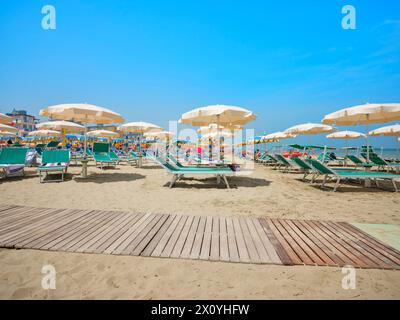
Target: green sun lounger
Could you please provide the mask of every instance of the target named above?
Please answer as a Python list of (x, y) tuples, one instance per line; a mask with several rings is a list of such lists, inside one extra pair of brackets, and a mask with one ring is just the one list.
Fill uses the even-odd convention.
[(205, 164), (204, 162), (203, 164), (199, 163), (190, 165), (187, 165), (183, 164), (179, 161), (170, 153), (168, 155), (168, 160), (171, 161), (172, 164), (178, 168), (229, 168), (229, 166), (225, 163)]
[(312, 166), (299, 157), (296, 157), (292, 156), (291, 159), (304, 173), (302, 180), (305, 181), (307, 176), (311, 174), (313, 174), (313, 176), (311, 180), (311, 182), (314, 182), (317, 177), (319, 176), (319, 172), (315, 170)]
[(336, 182), (335, 186), (333, 190), (335, 192), (338, 188), (342, 180), (355, 179), (360, 179), (364, 180), (367, 179), (371, 179), (375, 181), (378, 187), (379, 187), (378, 179), (390, 180), (394, 188), (395, 192), (398, 192), (398, 188), (395, 180), (400, 179), (400, 175), (384, 172), (377, 172), (353, 170), (334, 170), (318, 161), (313, 159), (309, 159), (309, 163), (322, 175), (324, 175), (324, 179), (321, 188), (323, 188), (328, 178), (335, 178)]
[(170, 174), (172, 174), (172, 178), (169, 184), (169, 188), (172, 188), (176, 182), (180, 180), (184, 175), (212, 175), (217, 177), (217, 181), (219, 184), (221, 177), (229, 190), (230, 187), (226, 176), (235, 173), (229, 168), (178, 168), (167, 162), (163, 159), (159, 157), (155, 157), (156, 161)]
[(110, 154), (110, 144), (108, 143), (94, 143), (93, 146), (93, 157), (96, 166), (100, 165), (100, 168), (103, 169), (110, 166), (115, 167), (118, 161), (115, 158), (113, 159)]
[[(38, 167), (39, 177), (39, 183), (48, 182), (55, 182), (64, 181), (64, 176), (67, 171), (70, 161), (70, 150), (44, 150), (42, 156), (42, 164)], [(43, 172), (46, 176), (52, 174), (61, 174), (61, 179), (53, 179), (46, 182), (42, 177)]]
[(26, 158), (27, 153), (28, 149), (19, 147), (15, 148), (13, 146), (9, 148), (3, 148), (0, 154), (0, 168), (2, 173), (5, 177), (14, 176), (19, 176), (24, 175), (24, 170)]
[(398, 172), (400, 171), (400, 163), (389, 163), (387, 162), (383, 159), (376, 155), (370, 155), (370, 161), (374, 164), (380, 168), (384, 169), (386, 168), (389, 172), (391, 169), (395, 169), (397, 173)]
[(346, 158), (348, 159), (358, 167), (373, 167), (374, 165), (375, 164), (367, 163), (365, 162), (361, 160), (361, 159), (354, 155), (347, 155)]

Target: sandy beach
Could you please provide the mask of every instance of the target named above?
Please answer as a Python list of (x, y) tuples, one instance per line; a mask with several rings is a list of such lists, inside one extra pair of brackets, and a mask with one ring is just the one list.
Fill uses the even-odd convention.
[[(32, 250), (0, 249), (0, 299), (14, 298), (113, 299), (131, 298), (136, 299), (298, 299), (400, 299), (400, 275), (399, 271), (357, 270), (357, 289), (344, 291), (341, 286), (342, 274), (340, 268), (320, 267), (257, 265), (121, 256), (51, 252)], [(2, 180), (0, 184), (0, 200), (2, 204), (14, 204), (37, 207), (115, 210), (138, 212), (239, 216), (327, 220), (364, 223), (400, 224), (400, 199), (398, 194), (372, 188), (366, 189), (356, 185), (344, 185), (339, 192), (333, 193), (300, 181), (303, 175), (282, 173), (257, 164), (252, 175), (230, 178), (233, 189), (227, 190), (222, 185), (216, 188), (214, 179), (201, 180), (185, 179), (171, 190), (166, 186), (170, 178), (162, 169), (149, 162), (142, 169), (121, 164), (115, 169), (101, 170), (93, 166), (89, 167), (89, 178), (85, 180), (79, 177), (80, 167), (70, 166), (66, 182), (40, 184), (34, 168), (27, 168), (26, 177)], [(53, 264), (57, 270), (57, 290), (44, 291), (41, 287), (41, 267), (45, 264)]]

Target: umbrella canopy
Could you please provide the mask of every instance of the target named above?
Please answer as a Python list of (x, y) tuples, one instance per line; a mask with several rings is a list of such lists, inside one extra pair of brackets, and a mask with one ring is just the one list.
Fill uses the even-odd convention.
[(84, 123), (96, 123), (100, 124), (121, 123), (124, 121), (123, 117), (119, 114), (111, 110), (101, 107), (89, 104), (60, 104), (58, 105), (50, 106), (44, 109), (40, 110), (40, 115), (48, 117), (52, 119), (68, 120), (72, 120)]
[(141, 122), (132, 122), (124, 124), (118, 127), (118, 130), (124, 132), (140, 133), (153, 132), (159, 132), (164, 130), (160, 127), (154, 124), (140, 121)]
[(207, 139), (221, 137), (231, 137), (233, 136), (231, 132), (226, 130), (223, 130), (219, 132), (212, 132), (205, 134), (200, 138), (202, 139)]
[(117, 137), (120, 135), (117, 133), (112, 131), (104, 130), (95, 130), (87, 133), (88, 136), (99, 137), (106, 138), (110, 138)]
[(190, 124), (196, 126), (207, 126), (212, 123), (217, 123), (217, 125), (227, 126), (238, 125), (244, 125), (256, 119), (256, 115), (249, 110), (239, 107), (235, 106), (219, 105), (212, 105), (194, 109), (188, 112), (184, 113), (178, 123), (186, 124)]
[(397, 125), (388, 126), (377, 129), (374, 130), (369, 132), (369, 135), (372, 136), (400, 136), (400, 126), (399, 124), (395, 124)]
[[(213, 132), (216, 132), (218, 129), (218, 125), (214, 123), (211, 124), (207, 126), (203, 126), (196, 131), (200, 134), (205, 134)], [(241, 125), (223, 126), (219, 126), (219, 129), (240, 130), (243, 130), (243, 128)]]
[(400, 104), (396, 103), (389, 104), (370, 104), (360, 105), (348, 108), (343, 109), (330, 114), (326, 115), (322, 121), (322, 123), (326, 124), (347, 125), (370, 124), (375, 123), (383, 123), (393, 121), (400, 120)]
[(1, 123), (5, 124), (10, 123), (13, 121), (13, 118), (2, 113), (0, 113), (0, 125)]
[(296, 135), (288, 133), (282, 132), (274, 132), (276, 133), (269, 134), (262, 137), (263, 140), (269, 141), (285, 139), (294, 138), (296, 137)]
[(175, 135), (171, 132), (167, 131), (161, 131), (159, 132), (149, 132), (144, 134), (144, 135), (146, 138), (159, 139), (167, 140), (172, 138)]
[(18, 135), (14, 132), (2, 131), (0, 131), (0, 136), (5, 137), (14, 137)]
[(6, 131), (9, 132), (18, 132), (18, 128), (16, 128), (12, 126), (0, 123), (0, 132)]
[(67, 121), (49, 121), (51, 122), (46, 122), (38, 124), (35, 126), (39, 129), (57, 130), (59, 131), (64, 130), (68, 132), (81, 132), (85, 131), (85, 127), (76, 123)]
[(363, 137), (364, 137), (365, 139), (366, 135), (358, 132), (350, 131), (338, 131), (340, 132), (335, 132), (326, 136), (329, 139), (355, 139)]
[(61, 133), (59, 131), (49, 130), (35, 130), (37, 131), (32, 131), (28, 133), (29, 136), (44, 137), (51, 137), (60, 136)]
[(304, 124), (302, 124), (295, 126), (294, 126), (284, 131), (284, 133), (296, 135), (302, 134), (305, 135), (312, 135), (326, 133), (330, 133), (336, 131), (336, 129), (331, 126), (322, 124), (308, 123)]

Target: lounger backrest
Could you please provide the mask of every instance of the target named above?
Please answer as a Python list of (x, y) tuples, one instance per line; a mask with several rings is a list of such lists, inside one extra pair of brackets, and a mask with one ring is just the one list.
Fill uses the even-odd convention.
[(309, 165), (304, 161), (300, 158), (298, 157), (291, 157), (291, 161), (292, 160), (298, 165), (302, 168), (307, 170), (311, 170), (312, 169), (310, 165)]
[(50, 141), (47, 145), (46, 147), (49, 148), (55, 148), (59, 145), (60, 141)]
[(28, 149), (26, 148), (15, 148), (9, 147), (11, 148), (4, 148), (0, 154), (0, 164), (19, 164), (23, 165), (25, 164), (26, 156)]
[(286, 158), (279, 154), (275, 154), (276, 159), (282, 163), (286, 165), (290, 165), (290, 164), (287, 160)]
[(163, 159), (159, 157), (156, 157), (156, 159), (163, 167), (172, 171), (176, 171), (179, 170), (167, 162)]
[(363, 164), (363, 161), (362, 161), (357, 157), (353, 155), (347, 155), (346, 157), (352, 161), (353, 163), (358, 164)]
[(109, 154), (110, 158), (113, 159), (119, 159), (119, 157), (114, 151), (110, 151)]
[(332, 170), (327, 166), (326, 166), (317, 160), (313, 159), (309, 159), (309, 163), (318, 171), (323, 174), (334, 174), (336, 173)]
[(370, 155), (370, 160), (375, 163), (375, 164), (385, 166), (383, 165), (388, 165), (383, 159), (376, 155)]
[(110, 150), (110, 144), (108, 143), (97, 143), (97, 142), (93, 144), (93, 152), (96, 153), (108, 153)]
[(44, 165), (50, 163), (69, 163), (70, 161), (70, 151), (68, 150), (45, 150), (43, 151), (42, 160), (42, 165)]

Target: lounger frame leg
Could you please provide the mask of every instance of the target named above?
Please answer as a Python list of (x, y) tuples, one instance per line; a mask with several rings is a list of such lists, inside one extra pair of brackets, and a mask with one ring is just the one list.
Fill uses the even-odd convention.
[(229, 184), (226, 176), (224, 175), (222, 175), (222, 177), (227, 187), (227, 189), (230, 189), (230, 185)]
[(177, 180), (178, 179), (178, 175), (176, 174), (174, 174), (170, 182), (169, 188), (172, 188)]
[(333, 192), (336, 192), (340, 184), (341, 179), (339, 178), (338, 177), (335, 185), (335, 186), (333, 190)]
[(399, 191), (397, 185), (396, 186), (396, 181), (393, 179), (391, 179), (395, 192), (398, 192)]

